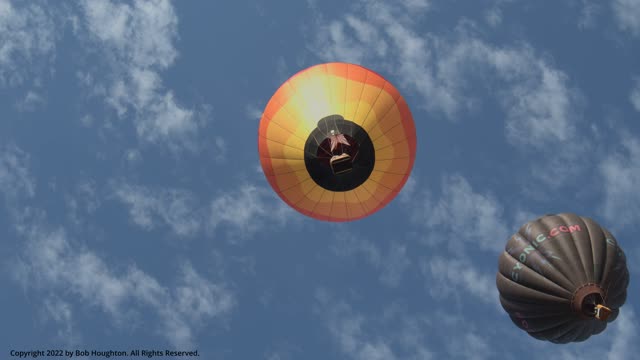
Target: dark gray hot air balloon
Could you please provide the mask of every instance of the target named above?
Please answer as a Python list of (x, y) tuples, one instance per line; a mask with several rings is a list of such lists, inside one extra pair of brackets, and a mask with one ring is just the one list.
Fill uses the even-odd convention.
[(579, 342), (603, 331), (609, 322), (613, 322), (625, 301), (629, 275), (624, 252), (610, 233), (591, 219), (567, 213), (555, 215), (546, 215), (523, 226), (509, 240), (499, 260), (499, 269), (496, 280), (502, 306), (516, 325), (535, 338), (558, 343)]

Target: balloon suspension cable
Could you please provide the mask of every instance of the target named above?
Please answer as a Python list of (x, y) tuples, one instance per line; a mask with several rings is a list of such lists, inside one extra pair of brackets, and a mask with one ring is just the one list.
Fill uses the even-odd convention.
[(336, 119), (334, 117), (333, 122), (334, 126), (336, 135), (339, 134), (340, 134), (340, 133), (337, 123)]
[[(330, 152), (329, 152), (321, 146), (321, 142), (318, 142), (317, 137), (316, 139), (315, 134), (313, 137), (315, 142), (319, 149), (320, 149), (329, 156), (330, 156), (334, 155)], [(311, 155), (315, 158), (317, 157), (316, 154), (309, 154)], [(322, 131), (322, 129), (319, 130)]]
[[(331, 140), (332, 144), (333, 142), (336, 138), (336, 136), (340, 135), (340, 130), (338, 127), (338, 123), (337, 123), (335, 118), (333, 118), (333, 129), (329, 130), (329, 132), (331, 135)], [(342, 143), (341, 145), (339, 141), (336, 145), (340, 145), (340, 153), (341, 153), (345, 152), (342, 150)], [(333, 146), (331, 146), (331, 152), (333, 155)], [(328, 123), (327, 126), (329, 126)]]
[(331, 134), (330, 133), (329, 122), (327, 121), (324, 122), (326, 129), (324, 133), (326, 138), (327, 137)]
[(352, 159), (352, 162), (355, 161), (355, 160), (357, 157), (359, 153), (359, 147), (358, 149), (354, 155)]

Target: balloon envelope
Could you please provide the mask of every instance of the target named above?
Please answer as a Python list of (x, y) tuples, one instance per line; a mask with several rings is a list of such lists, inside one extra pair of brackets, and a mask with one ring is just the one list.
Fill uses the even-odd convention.
[(535, 338), (558, 343), (579, 342), (603, 331), (609, 322), (614, 321), (625, 300), (629, 276), (624, 253), (611, 233), (591, 219), (573, 214), (565, 213), (556, 215), (546, 215), (523, 226), (509, 240), (499, 260), (499, 269), (496, 280), (502, 306), (516, 325)]
[(328, 63), (314, 66), (299, 72), (284, 83), (271, 98), (264, 111), (260, 122), (258, 144), (262, 168), (272, 188), (285, 202), (298, 211), (313, 218), (329, 221), (349, 221), (365, 217), (381, 209), (397, 195), (407, 180), (414, 162), (416, 149), (415, 129), (411, 113), (404, 99), (393, 85), (376, 73), (358, 65), (342, 63)]

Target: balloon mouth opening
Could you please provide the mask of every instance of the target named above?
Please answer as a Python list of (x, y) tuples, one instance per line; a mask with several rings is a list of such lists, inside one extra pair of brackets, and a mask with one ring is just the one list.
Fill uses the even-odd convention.
[(604, 292), (602, 288), (595, 284), (586, 284), (575, 291), (572, 301), (572, 305), (575, 312), (576, 312), (583, 318), (594, 318), (598, 320), (605, 321), (612, 313), (611, 309), (605, 306)]
[(345, 119), (340, 115), (329, 115), (319, 120), (317, 126), (310, 134), (305, 142), (304, 159), (307, 171), (315, 183), (324, 189), (335, 192), (344, 192), (352, 190), (363, 184), (369, 177), (375, 165), (375, 149), (372, 141), (365, 129), (353, 122)]

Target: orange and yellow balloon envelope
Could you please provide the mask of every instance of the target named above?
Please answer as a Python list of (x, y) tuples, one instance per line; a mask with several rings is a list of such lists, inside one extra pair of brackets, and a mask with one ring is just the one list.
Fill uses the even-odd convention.
[(329, 221), (350, 221), (365, 217), (381, 209), (397, 195), (407, 180), (415, 160), (416, 146), (415, 126), (408, 105), (395, 87), (378, 74), (361, 66), (344, 63), (329, 63), (313, 66), (296, 74), (285, 82), (272, 97), (264, 110), (259, 129), (259, 151), (262, 168), (271, 186), (284, 201), (299, 212), (317, 219)]

